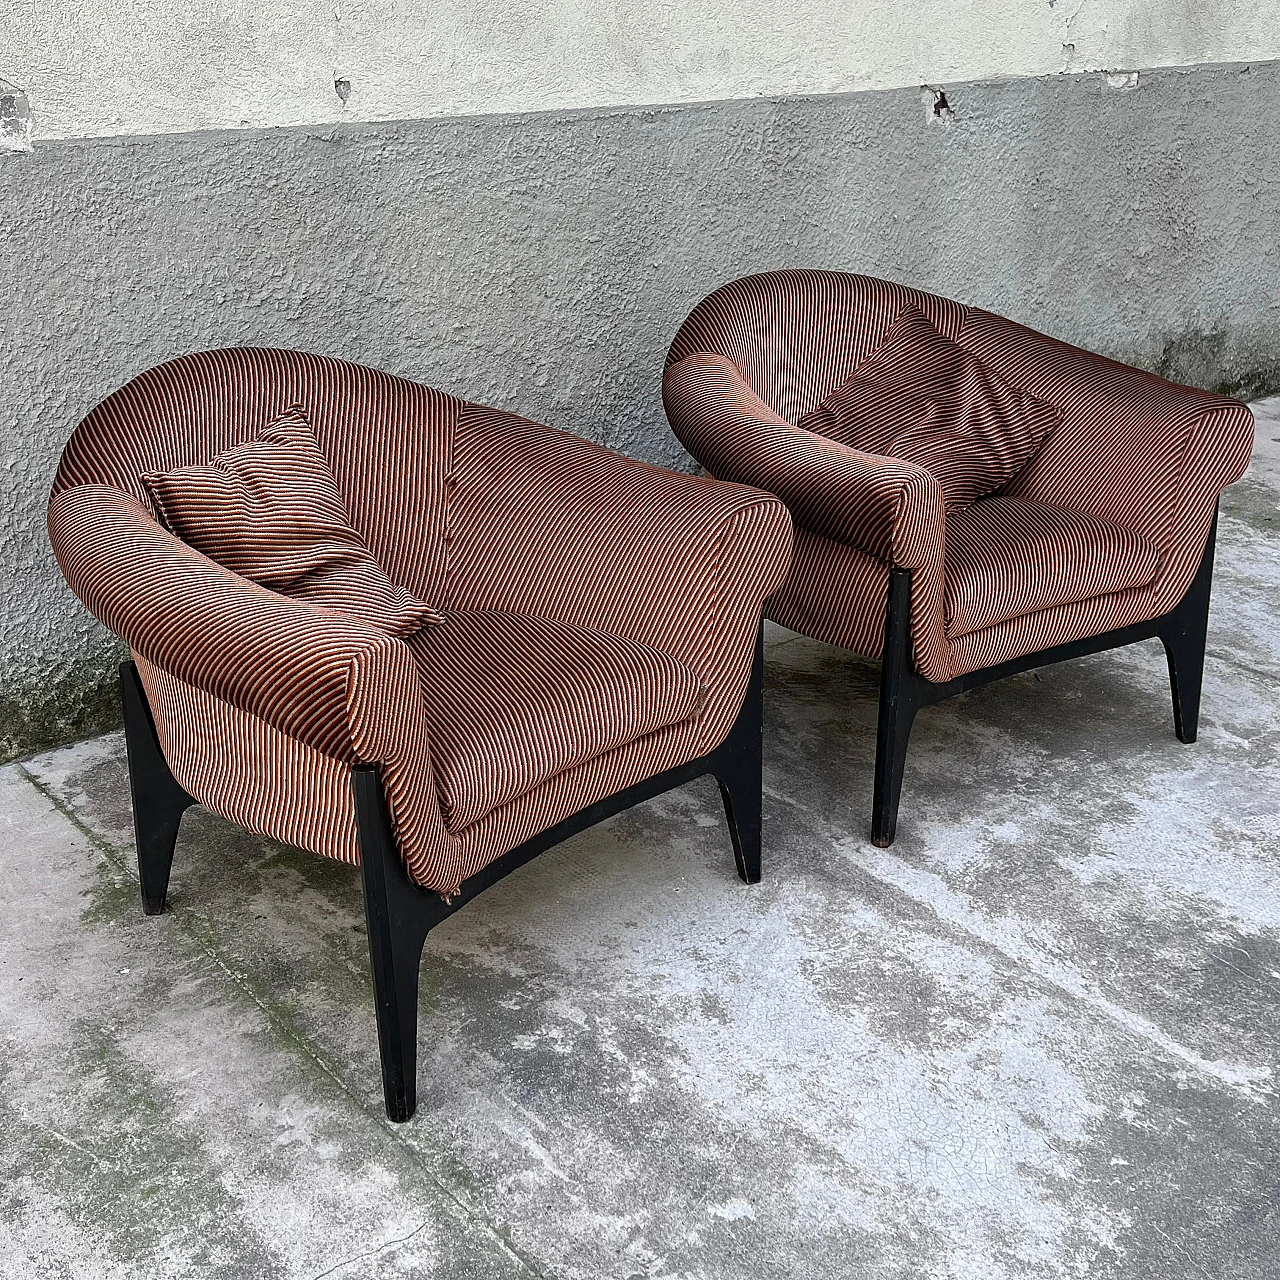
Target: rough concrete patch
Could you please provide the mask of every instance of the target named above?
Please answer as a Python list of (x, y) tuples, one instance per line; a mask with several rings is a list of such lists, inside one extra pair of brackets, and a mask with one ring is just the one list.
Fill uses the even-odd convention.
[[(1278, 741), (1275, 697), (1241, 679), (1241, 667), (1210, 665), (1200, 746), (1191, 751), (1171, 739), (1163, 658), (1138, 649), (1044, 670), (1041, 680), (1011, 680), (940, 707), (917, 722), (897, 843), (888, 855), (865, 850), (857, 834), (865, 826), (874, 738), (874, 692), (861, 667), (815, 645), (799, 680), (807, 642), (790, 645), (774, 712), (788, 751), (810, 751), (842, 731), (846, 752), (821, 775), (794, 775), (778, 798), (829, 825), (829, 839), (883, 882), (1144, 1037), (1174, 1036), (1165, 1049), (1198, 1069), (1253, 1089), (1274, 1087), (1267, 1070), (1280, 1052), (1267, 1011), (1268, 989), (1207, 956), (1205, 943), (1245, 937), (1255, 964), (1280, 963), (1271, 931), (1280, 926), (1280, 886), (1273, 857), (1278, 803), (1272, 779)], [(1126, 955), (1160, 958), (1155, 969), (1098, 968), (1091, 952), (1101, 927), (1123, 941)], [(1205, 861), (1205, 840), (1225, 852), (1216, 861)], [(1053, 938), (1044, 939), (1044, 918), (1056, 921)], [(1143, 1009), (1160, 1009), (1156, 1019), (1133, 1019)], [(1211, 1045), (1232, 1043), (1228, 1062)], [(1138, 991), (1125, 975), (1140, 973)], [(1225, 793), (1239, 798), (1224, 810)]]
[[(446, 1125), (480, 1168), (532, 1202), (550, 1196), (625, 1257), (667, 1259), (675, 1274), (730, 1275), (750, 1256), (754, 1274), (837, 1274), (855, 1258), (865, 1274), (948, 1274), (947, 1257), (985, 1274), (1017, 1274), (1017, 1257), (1056, 1252), (1049, 1239), (1074, 1237), (1080, 1221), (1043, 1198), (1030, 1169), (1054, 1180), (1065, 1171), (1051, 1135), (1070, 1141), (1072, 1105), (1057, 1085), (1061, 1067), (1024, 1046), (1013, 1077), (1037, 1074), (1045, 1110), (1039, 1120), (1012, 1115), (994, 1126), (972, 1109), (967, 1062), (983, 1076), (983, 1107), (994, 1106), (989, 1068), (1033, 1035), (1016, 991), (988, 979), (998, 1016), (927, 1050), (903, 1028), (886, 1041), (873, 1031), (863, 1010), (897, 982), (862, 971), (839, 979), (839, 958), (826, 955), (826, 937), (843, 933), (850, 949), (874, 957), (908, 925), (869, 914), (853, 898), (831, 903), (830, 930), (812, 893), (793, 881), (760, 894), (715, 889), (728, 867), (712, 827), (688, 843), (689, 813), (709, 814), (716, 797), (689, 792), (665, 814), (633, 818), (633, 831), (606, 829), (593, 843), (496, 902), (479, 933), (459, 927), (435, 943), (436, 962), (447, 964), (442, 1022), (463, 1032), (431, 1065), (446, 1094), (432, 1101), (433, 1125)], [(646, 879), (665, 893), (619, 892), (617, 867), (661, 858)], [(518, 1109), (471, 1082), (495, 1061)], [(594, 1274), (581, 1241), (560, 1247), (573, 1274)], [(938, 981), (965, 973), (971, 962), (945, 954), (938, 953)], [(729, 1218), (706, 1208), (736, 1200), (751, 1210)], [(778, 849), (774, 865), (790, 863), (790, 849)]]
[(1251, 469), (1252, 473), (1280, 488), (1280, 395), (1274, 398), (1261, 400), (1251, 405), (1255, 420), (1255, 446)]
[[(508, 1248), (440, 1188), (386, 1128), (351, 1106), (311, 1055), (279, 1048), (269, 1017), (178, 914), (149, 920), (135, 911), (113, 915), (85, 906), (125, 884), (110, 843), (80, 831), (12, 766), (0, 771), (0, 815), (8, 829), (0, 905), (11, 947), (0, 972), (5, 1044), (0, 1163), (7, 1211), (0, 1218), (12, 1248), (0, 1254), (0, 1276), (23, 1280), (32, 1275), (311, 1277), (377, 1256), (377, 1274), (476, 1277), (530, 1275)], [(264, 1107), (255, 1091), (272, 1079), (272, 1101)], [(61, 1010), (49, 1021), (49, 1000)]]
[(32, 150), (32, 114), (26, 92), (0, 77), (0, 152), (28, 152)]
[(103, 733), (121, 724), (118, 677), (118, 664), (125, 655), (125, 647), (113, 638), (104, 638), (101, 656), (64, 664), (68, 669), (35, 685), (13, 686), (0, 690), (0, 764), (49, 747)]

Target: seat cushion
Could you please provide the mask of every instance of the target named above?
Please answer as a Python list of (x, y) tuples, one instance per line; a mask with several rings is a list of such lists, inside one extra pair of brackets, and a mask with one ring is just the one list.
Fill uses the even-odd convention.
[(1016, 617), (1149, 584), (1161, 569), (1161, 553), (1154, 543), (1132, 530), (1062, 507), (999, 496), (979, 501), (946, 524), (945, 593), (948, 636), (952, 639)]
[(163, 523), (172, 533), (217, 563), (274, 591), (349, 614), (390, 635), (405, 637), (425, 625), (442, 621), (438, 611), (389, 579), (350, 520), (346, 505), (302, 409), (294, 407), (263, 426), (255, 438), (218, 454), (209, 463), (144, 474), (143, 481)]
[(1056, 408), (1018, 389), (967, 350), (938, 331), (917, 308), (908, 305), (894, 321), (883, 344), (857, 366), (851, 376), (796, 425), (864, 452), (903, 459), (927, 469), (938, 478), (948, 514), (957, 514), (1010, 482), (1031, 460), (1060, 421)]
[(668, 654), (631, 640), (559, 621), (494, 611), (444, 611), (444, 625), (421, 630), (408, 641), (416, 659), (429, 721), (433, 767), (446, 824), (455, 832), (565, 770), (664, 727), (692, 718), (703, 706), (705, 691), (701, 677)]

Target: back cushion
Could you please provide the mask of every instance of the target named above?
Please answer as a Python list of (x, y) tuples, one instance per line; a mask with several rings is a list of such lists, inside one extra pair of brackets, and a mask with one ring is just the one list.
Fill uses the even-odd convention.
[(78, 427), (65, 451), (53, 492), (78, 484), (97, 483), (121, 488), (152, 508), (142, 474), (206, 463), (226, 450), (252, 439), (262, 425), (296, 403), (303, 409), (346, 502), (353, 525), (390, 576), (427, 601), (443, 594), (450, 457), (453, 427), (462, 401), (414, 382), (334, 358), (262, 348), (234, 348), (182, 356), (139, 375), (93, 410)]
[(941, 333), (953, 338), (959, 331), (967, 309), (961, 304), (905, 286), (865, 276), (818, 270), (786, 270), (747, 277), (719, 288), (696, 307), (679, 331), (666, 358), (668, 366), (696, 351), (722, 354), (737, 364), (749, 386), (775, 412), (793, 424), (813, 409), (849, 377), (856, 365), (883, 343), (894, 320), (906, 306), (916, 306)]

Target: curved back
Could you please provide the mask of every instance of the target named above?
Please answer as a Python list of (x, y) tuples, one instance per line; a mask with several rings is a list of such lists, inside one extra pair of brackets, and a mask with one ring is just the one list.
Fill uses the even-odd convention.
[(848, 378), (856, 365), (882, 343), (892, 322), (906, 305), (915, 305), (946, 337), (957, 338), (968, 309), (962, 304), (892, 282), (849, 273), (805, 269), (769, 272), (740, 279), (715, 290), (696, 307), (675, 336), (666, 361), (668, 367), (694, 352), (719, 354), (735, 362), (751, 389), (775, 412), (793, 424)]
[(975, 307), (970, 312), (963, 339), (966, 348), (1008, 381), (1056, 406), (1062, 420), (1050, 439), (1005, 491), (1007, 495), (1061, 506), (1132, 529), (1155, 542), (1171, 557), (1188, 527), (1195, 531), (1184, 550), (1192, 572), (1199, 559), (1214, 503), (1224, 487), (1239, 478), (1248, 464), (1253, 442), (1253, 418), (1248, 408), (1234, 399), (1179, 384), (1066, 343)]
[(302, 405), (346, 501), (353, 523), (391, 577), (428, 599), (441, 583), (452, 435), (463, 401), (408, 380), (334, 358), (266, 348), (231, 348), (183, 356), (142, 373), (103, 401), (79, 424), (64, 450), (52, 494), (77, 485), (104, 485), (124, 490), (151, 507), (141, 476), (147, 472), (201, 463), (242, 442), (290, 405)]

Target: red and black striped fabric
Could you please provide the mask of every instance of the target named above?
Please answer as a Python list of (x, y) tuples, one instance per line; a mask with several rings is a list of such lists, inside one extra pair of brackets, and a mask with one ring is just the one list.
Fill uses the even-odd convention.
[[(1161, 615), (1182, 598), (1201, 557), (1218, 495), (1247, 467), (1254, 432), (1250, 410), (1235, 400), (1177, 385), (1034, 332), (988, 312), (866, 276), (798, 269), (747, 277), (717, 290), (697, 306), (675, 337), (664, 371), (664, 401), (674, 433), (713, 476), (763, 488), (782, 497), (797, 520), (795, 556), (787, 580), (766, 606), (767, 615), (786, 626), (874, 657), (881, 652), (888, 567), (912, 568), (912, 641), (917, 671), (936, 682), (1038, 650)], [(1050, 405), (1058, 420), (1041, 449), (1004, 488), (961, 512), (947, 511), (938, 478), (914, 463), (856, 449), (799, 426), (887, 341), (894, 323), (910, 307), (1019, 393)]]
[(275, 591), (345, 612), (391, 635), (406, 637), (425, 625), (443, 621), (438, 612), (387, 577), (351, 524), (347, 508), (301, 408), (293, 407), (263, 426), (253, 439), (216, 455), (209, 463), (144, 474), (143, 481), (164, 525), (187, 543), (229, 569)]
[[(379, 764), (401, 852), (416, 883), (447, 894), (494, 857), (592, 802), (708, 751), (725, 737), (745, 693), (760, 605), (784, 580), (792, 529), (782, 502), (758, 490), (679, 475), (620, 457), (584, 440), (341, 360), (247, 347), (183, 357), (139, 376), (90, 413), (68, 443), (49, 504), (49, 535), (64, 575), (91, 612), (131, 644), (167, 760), (180, 783), (203, 804), (246, 827), (344, 861), (359, 861), (349, 771), (357, 763)], [(443, 609), (444, 621), (404, 640), (354, 616), (269, 590), (205, 556), (160, 525), (143, 476), (198, 465), (245, 443), (293, 404), (305, 413), (359, 535), (393, 583)]]
[(908, 306), (898, 315), (881, 347), (857, 365), (853, 374), (796, 425), (860, 451), (914, 462), (938, 478), (948, 515), (960, 514), (978, 500), (1006, 486), (1026, 465), (1058, 424), (1058, 414), (1049, 404), (1020, 391), (960, 345), (938, 332), (916, 307)]
[(995, 495), (947, 521), (945, 577), (946, 631), (952, 639), (1028, 613), (1145, 586), (1155, 580), (1163, 560), (1155, 543), (1128, 528), (1060, 506)]
[(444, 626), (426, 629), (410, 638), (431, 729), (435, 776), (446, 825), (457, 832), (568, 768), (698, 714), (706, 694), (699, 674), (666, 653), (630, 639), (554, 619), (495, 611), (447, 612)]

